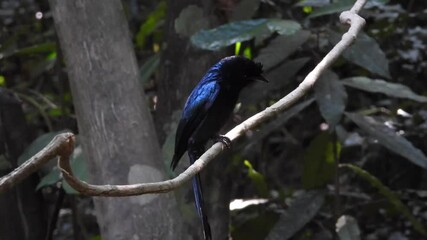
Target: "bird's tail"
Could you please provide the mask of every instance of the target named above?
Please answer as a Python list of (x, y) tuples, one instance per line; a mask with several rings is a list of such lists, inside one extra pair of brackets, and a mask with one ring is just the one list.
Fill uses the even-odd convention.
[[(195, 205), (200, 219), (203, 226), (204, 239), (206, 240), (210, 240), (212, 239), (210, 226), (208, 220), (206, 213), (206, 210), (204, 205), (204, 201), (202, 189), (200, 176), (198, 172), (192, 179), (194, 196), (195, 200)], [(190, 152), (189, 150), (189, 155), (191, 163), (192, 165), (198, 158), (198, 154), (192, 151)]]

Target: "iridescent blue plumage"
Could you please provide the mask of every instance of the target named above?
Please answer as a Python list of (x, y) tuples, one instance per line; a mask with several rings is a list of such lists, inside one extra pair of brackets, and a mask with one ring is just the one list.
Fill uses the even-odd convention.
[[(223, 59), (216, 64), (212, 66), (193, 90), (187, 100), (177, 129), (174, 154), (171, 165), (174, 170), (182, 156), (187, 150), (191, 164), (199, 158), (205, 150), (205, 146), (208, 141), (216, 137), (221, 128), (230, 116), (238, 99), (238, 96), (241, 90), (255, 80), (266, 81), (262, 75), (262, 65), (246, 58), (238, 56), (231, 56)], [(193, 178), (193, 187), (195, 198), (195, 203), (198, 214), (201, 219), (203, 226), (205, 239), (211, 239), (210, 227), (206, 216), (199, 174)]]

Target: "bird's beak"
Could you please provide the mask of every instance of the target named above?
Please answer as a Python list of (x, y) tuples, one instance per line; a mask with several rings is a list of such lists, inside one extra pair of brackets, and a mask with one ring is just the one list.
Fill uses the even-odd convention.
[(268, 83), (269, 82), (264, 76), (260, 75), (258, 76), (252, 77), (249, 79), (256, 81), (262, 81)]

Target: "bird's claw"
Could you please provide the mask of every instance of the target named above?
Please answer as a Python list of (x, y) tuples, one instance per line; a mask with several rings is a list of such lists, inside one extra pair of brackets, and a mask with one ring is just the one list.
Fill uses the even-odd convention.
[(223, 135), (219, 135), (215, 138), (215, 142), (221, 142), (227, 149), (231, 149), (231, 140), (227, 137)]

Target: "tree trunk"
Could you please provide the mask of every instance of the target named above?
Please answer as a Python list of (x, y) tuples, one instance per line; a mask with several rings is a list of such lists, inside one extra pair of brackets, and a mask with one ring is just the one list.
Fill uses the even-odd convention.
[[(6, 193), (0, 195), (0, 239), (10, 239), (35, 240), (44, 239), (47, 230), (46, 211), (43, 204), (43, 199), (41, 193), (35, 191), (37, 185), (39, 181), (37, 174), (32, 174), (31, 176)], [(24, 114), (22, 110), (21, 102), (10, 93), (0, 87), (0, 156), (3, 156), (0, 160), (0, 176), (5, 175), (18, 166), (18, 159), (30, 142), (31, 136), (26, 123)]]
[[(93, 0), (61, 1), (50, 0), (57, 32), (67, 67), (79, 128), (79, 134), (88, 163), (91, 181), (98, 184), (124, 184), (165, 180), (164, 167), (162, 163), (160, 150), (151, 117), (139, 79), (139, 73), (122, 6), (120, 0), (101, 1)], [(117, 198), (95, 198), (98, 221), (103, 239), (185, 239), (180, 237), (181, 229), (175, 200), (171, 194), (154, 194), (135, 197)]]

